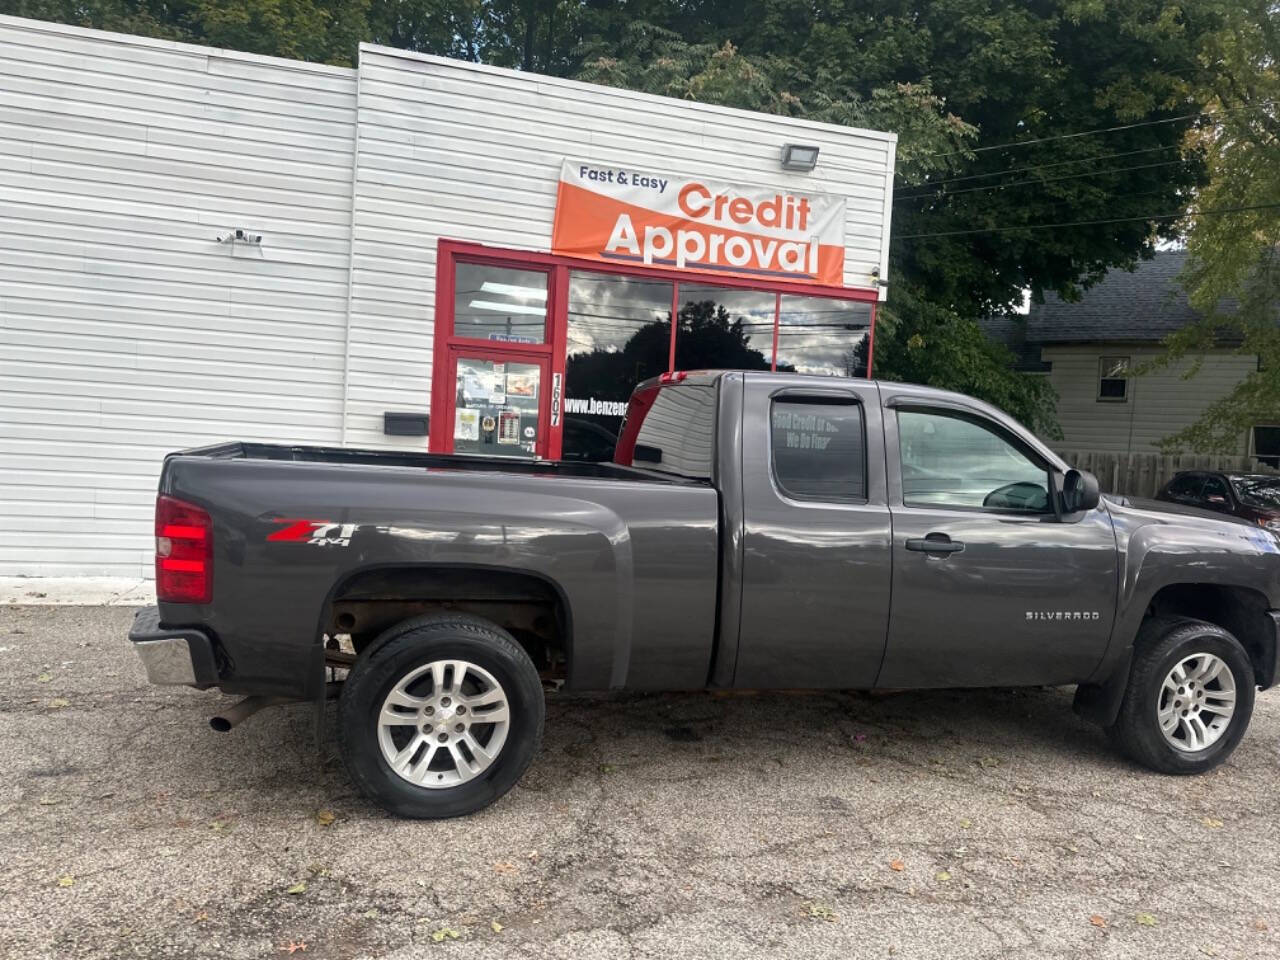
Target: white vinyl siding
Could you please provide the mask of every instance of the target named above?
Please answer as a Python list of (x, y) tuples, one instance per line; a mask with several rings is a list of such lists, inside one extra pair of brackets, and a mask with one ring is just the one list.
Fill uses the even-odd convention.
[[(562, 159), (568, 157), (643, 170), (844, 196), (846, 200), (846, 284), (867, 289), (873, 270), (886, 271), (885, 252), (889, 227), (886, 198), (893, 172), (896, 141), (892, 135), (750, 113), (364, 45), (360, 62), (360, 122), (355, 223), (348, 442), (363, 446), (404, 444), (382, 434), (382, 414), (386, 409), (427, 410), (430, 395), (437, 241), (444, 238), (526, 250), (548, 249)], [(781, 146), (787, 142), (817, 143), (822, 149), (813, 173), (789, 173), (780, 168)]]
[[(175, 449), (233, 439), (336, 443), (340, 435), (355, 108), (353, 72), (0, 17), (0, 346), (0, 575), (150, 575), (153, 552), (151, 517), (161, 459)], [(263, 236), (262, 247), (221, 244), (215, 238), (239, 227)]]
[[(1107, 452), (1156, 453), (1158, 441), (1194, 423), (1209, 405), (1229, 392), (1256, 367), (1256, 358), (1224, 351), (1209, 353), (1192, 379), (1183, 378), (1193, 363), (1188, 359), (1170, 367), (1130, 378), (1125, 402), (1098, 401), (1100, 358), (1128, 356), (1131, 371), (1163, 353), (1157, 346), (1091, 345), (1055, 346), (1042, 348), (1042, 359), (1052, 364), (1049, 380), (1057, 393), (1057, 415), (1064, 437), (1054, 444), (1061, 449)], [(1238, 452), (1247, 453), (1247, 437), (1241, 435)]]
[[(438, 241), (445, 238), (529, 250), (548, 250), (560, 164), (564, 156), (847, 197), (846, 283), (867, 289), (886, 264), (895, 139), (892, 135), (765, 116), (362, 45), (359, 72), (0, 16), (0, 531), (0, 575), (151, 576), (153, 503), (162, 457), (173, 450), (231, 440), (424, 448), (425, 438), (383, 436), (384, 411), (429, 411)], [(784, 142), (817, 143), (822, 154), (812, 174), (784, 173), (778, 160)], [(261, 247), (216, 241), (238, 228), (263, 237)]]

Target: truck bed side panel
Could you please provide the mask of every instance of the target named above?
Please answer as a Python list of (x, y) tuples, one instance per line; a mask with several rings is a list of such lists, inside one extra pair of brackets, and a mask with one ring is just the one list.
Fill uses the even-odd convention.
[[(571, 619), (570, 687), (577, 689), (701, 687), (706, 681), (713, 641), (717, 569), (717, 494), (709, 486), (424, 469), (411, 467), (178, 457), (168, 460), (160, 491), (207, 507), (214, 518), (214, 603), (208, 606), (162, 605), (161, 614), (166, 625), (203, 624), (214, 632), (232, 662), (222, 687), (231, 692), (315, 694), (321, 681), (318, 658), (321, 616), (331, 591), (355, 572), (379, 566), (442, 566), (526, 572), (546, 580), (563, 596)], [(335, 525), (312, 535), (318, 521)]]

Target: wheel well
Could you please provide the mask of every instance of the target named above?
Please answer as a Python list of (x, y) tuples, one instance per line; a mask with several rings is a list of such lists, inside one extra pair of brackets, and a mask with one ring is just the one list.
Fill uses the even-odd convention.
[(1160, 617), (1187, 617), (1213, 623), (1231, 632), (1243, 645), (1250, 656), (1258, 684), (1265, 688), (1273, 683), (1276, 663), (1276, 636), (1274, 623), (1268, 613), (1269, 603), (1264, 595), (1252, 589), (1214, 584), (1183, 583), (1166, 586), (1156, 593), (1148, 607), (1148, 615)]
[(409, 618), (432, 612), (456, 611), (480, 616), (508, 631), (523, 647), (546, 679), (565, 679), (568, 673), (570, 627), (567, 604), (552, 583), (535, 575), (497, 569), (411, 566), (374, 568), (358, 572), (341, 583), (328, 602), (322, 621), (323, 632), (332, 636), (349, 635), (357, 653), (388, 628)]

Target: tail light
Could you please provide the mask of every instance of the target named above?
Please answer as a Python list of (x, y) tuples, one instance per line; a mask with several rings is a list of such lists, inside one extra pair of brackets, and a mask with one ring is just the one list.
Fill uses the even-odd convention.
[(178, 603), (209, 603), (212, 598), (212, 525), (210, 515), (202, 508), (162, 494), (157, 498), (155, 520), (156, 548), (156, 588), (158, 601)]

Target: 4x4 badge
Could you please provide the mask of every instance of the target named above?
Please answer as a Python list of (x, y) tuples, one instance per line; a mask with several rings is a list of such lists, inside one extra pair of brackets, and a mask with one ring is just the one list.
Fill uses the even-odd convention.
[(285, 524), (284, 528), (276, 531), (267, 537), (267, 542), (299, 542), (319, 546), (332, 546), (347, 547), (358, 526), (352, 523), (340, 523), (323, 520), (315, 520), (288, 518), (278, 518), (274, 523)]

